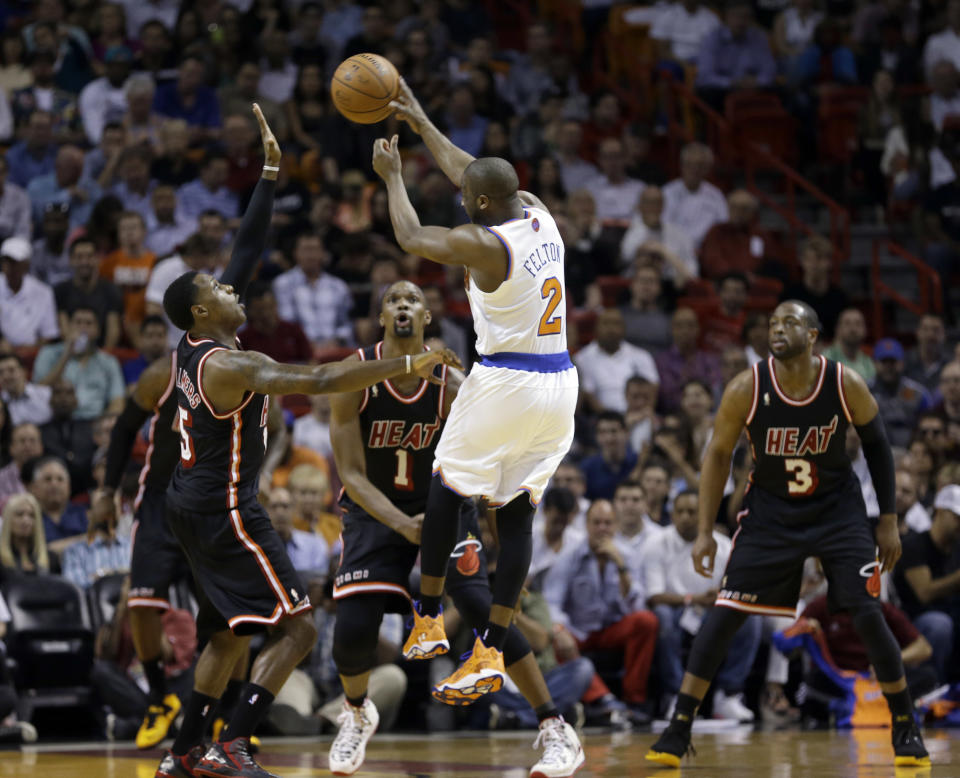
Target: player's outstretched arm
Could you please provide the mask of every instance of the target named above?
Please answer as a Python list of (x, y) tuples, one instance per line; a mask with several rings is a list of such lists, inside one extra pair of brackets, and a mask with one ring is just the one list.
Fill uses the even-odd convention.
[(236, 235), (230, 260), (221, 278), (224, 284), (232, 286), (242, 299), (253, 276), (258, 262), (263, 253), (271, 221), (278, 171), (265, 169), (269, 167), (278, 168), (282, 156), (280, 148), (258, 105), (254, 103), (253, 110), (259, 125), (264, 151), (264, 171), (255, 188)]
[(396, 111), (396, 116), (407, 123), (414, 131), (420, 135), (441, 168), (455, 186), (460, 188), (464, 171), (475, 158), (465, 151), (454, 145), (452, 141), (441, 133), (428, 117), (406, 82), (401, 77), (399, 96), (390, 104)]
[(754, 381), (752, 369), (742, 372), (731, 381), (724, 392), (714, 423), (713, 435), (703, 460), (699, 489), (699, 513), (698, 536), (693, 549), (693, 560), (696, 571), (706, 577), (712, 577), (714, 560), (717, 547), (712, 535), (715, 521), (723, 495), (723, 489), (729, 474), (732, 455), (750, 412), (753, 397)]

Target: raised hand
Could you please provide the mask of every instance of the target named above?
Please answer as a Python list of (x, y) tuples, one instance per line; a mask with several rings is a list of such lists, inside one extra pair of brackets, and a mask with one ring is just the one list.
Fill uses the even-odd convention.
[(278, 166), (282, 156), (281, 149), (258, 104), (254, 102), (253, 107), (253, 111), (258, 123), (263, 144), (264, 154), (264, 165)]
[(398, 148), (398, 135), (393, 135), (389, 142), (381, 137), (374, 142), (373, 155), (373, 168), (378, 175), (385, 180), (393, 175), (398, 175), (402, 168), (402, 163)]
[(428, 351), (412, 357), (411, 372), (432, 383), (440, 385), (444, 382), (434, 372), (434, 367), (441, 363), (462, 370), (462, 365), (456, 354), (448, 348), (435, 351)]
[(429, 121), (424, 110), (403, 78), (401, 76), (399, 94), (389, 105), (396, 110), (395, 116), (399, 119), (406, 121), (412, 130), (418, 134), (422, 133), (424, 127)]

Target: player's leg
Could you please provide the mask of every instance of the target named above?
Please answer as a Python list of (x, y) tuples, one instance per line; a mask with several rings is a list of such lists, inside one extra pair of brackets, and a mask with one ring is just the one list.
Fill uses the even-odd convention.
[(459, 535), (459, 516), (468, 497), (455, 491), (444, 483), (442, 474), (437, 472), (431, 481), (421, 534), (421, 568), (420, 595), (417, 611), (422, 617), (437, 618), (441, 610), (441, 603), (449, 557), (455, 546)]
[(218, 741), (229, 738), (225, 736), (229, 728), (227, 724), (235, 711), (243, 688), (249, 674), (250, 662), (250, 653), (249, 648), (239, 656), (232, 671), (226, 688), (220, 699), (220, 702), (213, 725), (213, 740)]

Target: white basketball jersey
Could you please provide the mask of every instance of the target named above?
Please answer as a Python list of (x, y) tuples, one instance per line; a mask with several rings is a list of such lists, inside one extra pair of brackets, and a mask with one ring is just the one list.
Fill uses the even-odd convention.
[(567, 350), (564, 260), (564, 246), (555, 222), (546, 210), (525, 206), (524, 216), (487, 229), (499, 238), (506, 248), (509, 257), (506, 280), (492, 293), (483, 292), (468, 278), (467, 291), (477, 337), (476, 347), (479, 354), (488, 355), (504, 352), (552, 354)]

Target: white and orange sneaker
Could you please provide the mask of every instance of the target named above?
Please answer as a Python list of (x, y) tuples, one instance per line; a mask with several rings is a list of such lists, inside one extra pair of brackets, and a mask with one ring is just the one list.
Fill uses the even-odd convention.
[(487, 647), (478, 635), (471, 653), (464, 656), (465, 661), (451, 676), (437, 684), (432, 691), (432, 697), (447, 704), (459, 706), (471, 704), (485, 694), (494, 693), (502, 689), (506, 674), (502, 652), (494, 647)]
[(449, 652), (449, 643), (445, 633), (442, 609), (436, 617), (421, 615), (418, 610), (418, 603), (414, 603), (413, 612), (414, 624), (403, 648), (403, 657), (409, 660), (421, 660), (430, 659)]

